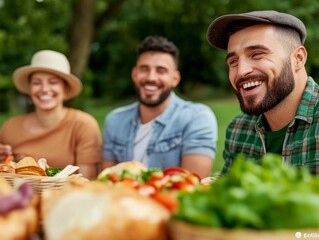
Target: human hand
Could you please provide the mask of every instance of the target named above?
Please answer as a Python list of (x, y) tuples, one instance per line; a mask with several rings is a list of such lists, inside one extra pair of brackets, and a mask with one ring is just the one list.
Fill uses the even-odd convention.
[(8, 157), (6, 156), (12, 155), (12, 149), (10, 145), (0, 144), (0, 162), (5, 160)]

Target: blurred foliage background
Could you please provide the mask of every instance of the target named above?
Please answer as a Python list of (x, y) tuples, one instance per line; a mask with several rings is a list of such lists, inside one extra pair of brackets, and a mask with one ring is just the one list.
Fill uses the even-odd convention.
[(308, 37), (306, 41), (308, 52), (307, 68), (310, 75), (319, 80), (319, 49), (317, 45), (319, 38), (318, 24), (316, 20), (319, 10), (319, 1), (315, 0), (302, 1), (298, 0), (267, 1), (243, 0), (239, 1), (233, 0), (101, 0), (30, 0), (26, 1), (18, 0), (0, 0), (0, 112), (9, 112), (18, 105), (23, 105), (23, 98), (19, 97), (11, 81), (12, 72), (18, 67), (29, 64), (32, 54), (41, 49), (50, 49), (63, 52), (69, 57), (73, 73), (81, 78), (85, 87), (83, 92), (74, 104), (84, 109), (88, 99), (94, 99), (97, 104), (111, 104), (119, 100), (130, 99), (135, 95), (130, 78), (130, 72), (136, 58), (136, 46), (148, 35), (163, 35), (172, 41), (179, 47), (181, 58), (179, 66), (182, 74), (182, 81), (176, 90), (181, 94), (190, 99), (203, 99), (226, 96), (232, 91), (229, 83), (224, 51), (212, 48), (206, 40), (206, 31), (211, 21), (222, 14), (235, 13), (257, 10), (271, 9), (285, 12), (295, 15), (305, 22), (308, 32)]

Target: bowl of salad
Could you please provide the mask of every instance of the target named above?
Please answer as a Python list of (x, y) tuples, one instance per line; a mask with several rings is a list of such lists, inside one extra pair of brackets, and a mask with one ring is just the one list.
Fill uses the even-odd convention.
[(258, 161), (249, 159), (242, 155), (238, 156), (235, 160), (227, 175), (220, 177), (210, 185), (192, 192), (181, 192), (178, 196), (179, 206), (172, 216), (169, 226), (169, 234), (173, 240), (203, 240), (207, 239), (214, 240), (266, 240), (271, 239), (275, 240), (319, 238), (319, 179), (309, 173), (306, 168), (298, 168), (282, 164), (280, 155), (268, 154)]

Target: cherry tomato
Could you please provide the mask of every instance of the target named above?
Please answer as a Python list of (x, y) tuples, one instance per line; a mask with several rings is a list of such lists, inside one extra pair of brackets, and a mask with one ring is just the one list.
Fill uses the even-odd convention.
[(121, 181), (118, 183), (122, 183), (121, 184), (129, 187), (136, 188), (139, 184), (140, 183), (136, 180), (130, 177), (123, 177)]
[(164, 176), (163, 172), (153, 172), (155, 173), (151, 173), (153, 174), (151, 175), (149, 180), (159, 180), (163, 178)]
[(169, 175), (184, 174), (188, 174), (192, 173), (188, 170), (180, 167), (170, 167), (163, 170), (164, 175)]
[(189, 182), (185, 179), (184, 180), (176, 181), (177, 182), (172, 182), (172, 185), (170, 189), (173, 190), (182, 190), (191, 191), (195, 190), (195, 186), (194, 184)]
[(156, 192), (156, 191), (155, 187), (148, 184), (141, 184), (139, 185), (135, 188), (141, 195), (146, 196), (153, 196)]
[(114, 183), (118, 182), (119, 181), (119, 177), (116, 173), (112, 173), (108, 176), (108, 180)]
[(200, 184), (200, 180), (201, 180), (199, 176), (197, 174), (193, 173), (192, 173), (190, 174), (189, 174), (185, 177), (187, 182), (194, 184), (194, 185), (199, 184)]
[(178, 201), (174, 194), (171, 192), (158, 192), (152, 196), (152, 198), (161, 204), (165, 207), (171, 212), (173, 212), (177, 209), (178, 205)]
[(147, 184), (154, 186), (158, 192), (159, 191), (162, 190), (170, 181), (170, 177), (169, 175), (165, 175), (160, 178), (156, 177), (157, 178), (151, 178), (148, 182), (147, 180)]

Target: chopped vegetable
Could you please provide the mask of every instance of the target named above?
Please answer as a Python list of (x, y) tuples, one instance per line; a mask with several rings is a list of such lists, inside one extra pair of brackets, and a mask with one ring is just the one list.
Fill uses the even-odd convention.
[(199, 177), (185, 169), (181, 168), (174, 167), (163, 170), (155, 168), (153, 169), (144, 170), (139, 174), (135, 174), (125, 170), (119, 175), (115, 173), (108, 174), (101, 178), (96, 180), (110, 184), (114, 184), (128, 186), (135, 189), (142, 195), (147, 196), (152, 198), (160, 203), (172, 212), (176, 210), (178, 202), (176, 196), (179, 191), (194, 191), (196, 188), (201, 187)]

